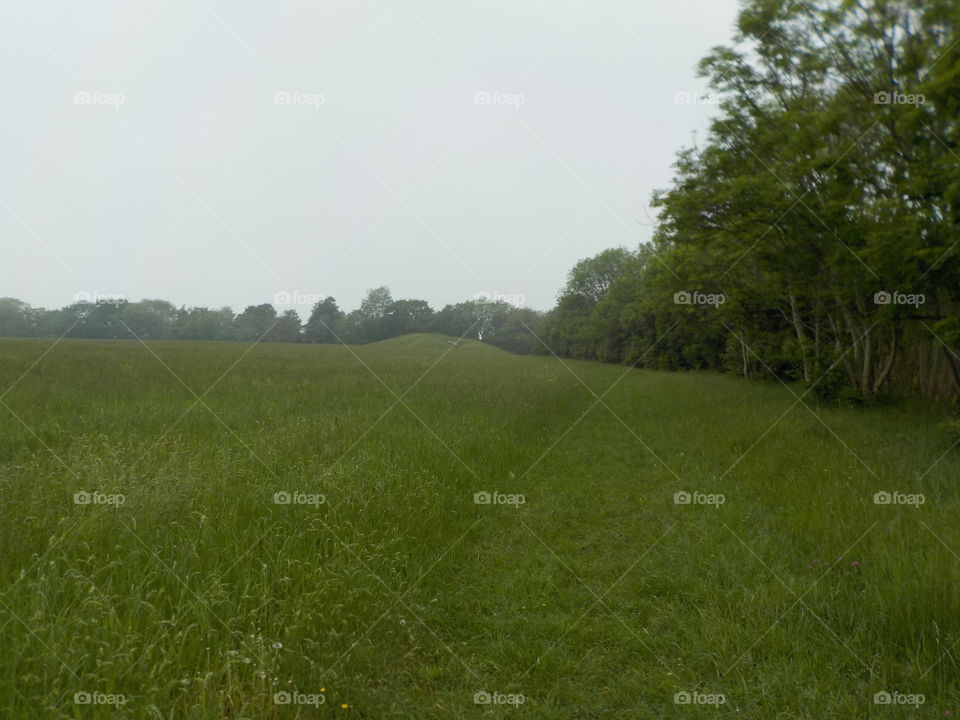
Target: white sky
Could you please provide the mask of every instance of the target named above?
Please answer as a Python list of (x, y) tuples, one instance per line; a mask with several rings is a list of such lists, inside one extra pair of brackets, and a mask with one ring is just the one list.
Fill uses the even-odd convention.
[[(272, 300), (278, 291), (335, 296), (343, 309), (354, 309), (367, 288), (389, 284), (395, 297), (426, 298), (434, 308), (484, 292), (524, 296), (528, 306), (547, 309), (575, 261), (616, 245), (634, 246), (650, 237), (650, 193), (669, 184), (675, 152), (708, 126), (709, 103), (676, 103), (676, 94), (704, 92), (694, 65), (713, 46), (731, 42), (737, 0), (546, 0), (463, 2), (416, 0), (317, 2), (278, 0), (56, 1), (4, 0), (0, 5), (0, 86), (4, 109), (0, 119), (0, 294), (51, 308), (71, 303), (78, 292), (166, 298), (176, 304), (242, 307)], [(277, 92), (297, 93), (290, 105), (275, 102)]]

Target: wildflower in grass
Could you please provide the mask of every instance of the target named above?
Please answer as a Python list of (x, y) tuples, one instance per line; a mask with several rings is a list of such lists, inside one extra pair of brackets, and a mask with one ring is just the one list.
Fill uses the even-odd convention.
[(855, 561), (851, 561), (851, 567), (855, 568), (859, 568), (861, 564), (859, 561), (853, 560)]

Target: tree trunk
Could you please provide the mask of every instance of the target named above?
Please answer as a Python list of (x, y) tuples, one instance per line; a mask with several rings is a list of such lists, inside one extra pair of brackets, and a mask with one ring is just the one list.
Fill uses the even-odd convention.
[(792, 321), (797, 337), (800, 346), (803, 375), (805, 381), (810, 383), (810, 371), (808, 357), (806, 332), (802, 321), (799, 314), (796, 297), (791, 289), (789, 297)]

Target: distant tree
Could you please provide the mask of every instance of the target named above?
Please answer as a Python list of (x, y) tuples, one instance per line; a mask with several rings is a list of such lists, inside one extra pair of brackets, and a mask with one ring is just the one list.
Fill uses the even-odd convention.
[(543, 340), (552, 351), (561, 356), (588, 358), (599, 358), (601, 339), (595, 314), (599, 305), (605, 301), (616, 283), (642, 264), (637, 255), (623, 248), (614, 248), (578, 262), (569, 273), (567, 282), (559, 296), (557, 306), (544, 326)]
[(344, 314), (338, 306), (334, 297), (328, 297), (314, 305), (310, 316), (304, 328), (303, 338), (305, 342), (320, 343), (335, 343), (341, 331)]
[(447, 305), (434, 316), (432, 326), (433, 332), (481, 340), (489, 339), (503, 323), (515, 307), (505, 302), (492, 302), (472, 300), (452, 305)]
[(69, 327), (68, 321), (70, 316), (62, 309), (49, 310), (44, 308), (31, 308), (31, 314), (34, 331), (34, 335), (38, 337), (59, 337), (63, 335)]
[(516, 308), (508, 303), (500, 301), (492, 302), (474, 300), (471, 303), (477, 324), (478, 340), (487, 341), (493, 337), (509, 316)]
[(298, 314), (295, 310), (290, 309), (281, 314), (272, 328), (267, 334), (266, 340), (272, 342), (279, 342), (296, 343), (301, 341), (301, 320)]
[(0, 298), (0, 336), (15, 337), (24, 337), (35, 333), (33, 313), (29, 305), (15, 298)]
[(430, 328), (434, 314), (428, 303), (423, 300), (404, 299), (392, 302), (388, 307), (382, 321), (382, 332), (385, 337), (394, 337), (405, 334), (427, 332)]
[(59, 318), (58, 326), (59, 334), (65, 333), (70, 328), (69, 337), (96, 338), (115, 338), (134, 339), (122, 322), (122, 313), (128, 301), (120, 299), (115, 300), (92, 302), (78, 302), (64, 308)]
[(350, 313), (345, 320), (344, 327), (346, 341), (354, 343), (364, 343), (377, 341), (386, 338), (385, 316), (393, 302), (391, 293), (388, 287), (383, 286), (368, 290), (358, 309)]
[(382, 319), (386, 314), (393, 301), (390, 289), (386, 286), (380, 287), (368, 290), (364, 298), (361, 302), (359, 309), (363, 317), (376, 320)]
[(253, 306), (249, 306), (235, 319), (234, 324), (236, 339), (244, 341), (254, 341), (266, 338), (267, 334), (279, 320), (275, 309), (270, 303)]
[(231, 308), (225, 307), (215, 310), (204, 307), (195, 307), (190, 309), (182, 308), (178, 311), (177, 326), (175, 332), (175, 338), (186, 340), (235, 340), (234, 325), (235, 314)]
[(434, 332), (452, 336), (479, 339), (480, 325), (476, 304), (473, 300), (454, 304), (448, 304), (434, 315), (432, 326)]
[(500, 324), (484, 341), (513, 353), (520, 354), (532, 354), (545, 352), (537, 337), (541, 337), (543, 314), (529, 308), (513, 308), (506, 316)]
[(595, 256), (580, 260), (569, 273), (567, 283), (560, 296), (578, 295), (583, 297), (595, 304), (603, 300), (614, 281), (622, 275), (626, 266), (630, 263), (635, 255), (623, 247), (605, 250)]
[(166, 339), (174, 336), (178, 317), (177, 309), (170, 302), (163, 300), (152, 300), (144, 299), (139, 302), (127, 304), (123, 309), (120, 318), (125, 326), (139, 338), (144, 340), (153, 339)]

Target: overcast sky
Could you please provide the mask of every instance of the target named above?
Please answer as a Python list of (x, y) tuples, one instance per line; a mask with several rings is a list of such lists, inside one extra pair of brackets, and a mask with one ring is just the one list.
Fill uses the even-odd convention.
[(78, 292), (168, 299), (176, 304), (235, 307), (272, 301), (278, 292), (335, 296), (343, 309), (355, 308), (367, 288), (389, 284), (395, 297), (425, 298), (436, 308), (483, 293), (520, 296), (533, 308), (548, 309), (575, 261), (615, 245), (633, 248), (651, 236), (649, 195), (670, 182), (675, 151), (705, 129), (713, 107), (695, 96), (706, 88), (695, 75), (696, 62), (713, 46), (730, 43), (737, 0), (506, 0), (466, 3), (441, 0), (255, 1), (249, 0), (3, 1), (0, 5), (0, 85), (4, 107), (0, 120), (0, 294), (50, 308), (70, 304)]

